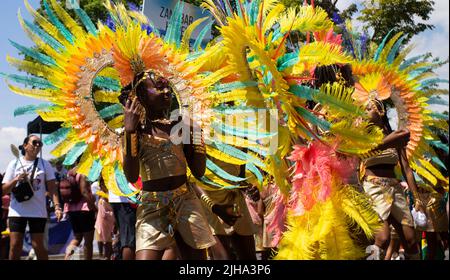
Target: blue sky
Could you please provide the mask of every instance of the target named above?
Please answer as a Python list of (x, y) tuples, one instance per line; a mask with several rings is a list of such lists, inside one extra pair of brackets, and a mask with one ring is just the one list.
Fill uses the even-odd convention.
[[(13, 116), (14, 109), (24, 105), (42, 103), (33, 99), (16, 95), (9, 91), (3, 79), (0, 84), (0, 172), (4, 171), (7, 164), (12, 158), (9, 148), (9, 144), (14, 144), (19, 145), (26, 135), (26, 127), (27, 123), (35, 118), (35, 115), (27, 115), (16, 117)], [(20, 26), (17, 19), (17, 12), (20, 7), (23, 18), (30, 19), (30, 16), (25, 8), (22, 0), (2, 0), (0, 14), (0, 72), (13, 73), (14, 69), (7, 64), (6, 59), (7, 54), (14, 57), (19, 57), (17, 50), (10, 45), (8, 38), (26, 46), (30, 46), (32, 42), (26, 36)], [(449, 55), (449, 4), (448, 0), (436, 0), (435, 9), (430, 22), (436, 26), (435, 30), (425, 32), (413, 38), (416, 48), (412, 55), (431, 51), (434, 55), (446, 59)], [(363, 1), (349, 0), (338, 0), (338, 8), (346, 8), (351, 3), (360, 3)], [(438, 71), (441, 78), (448, 79), (449, 73), (449, 65), (447, 64)], [(52, 147), (44, 147), (44, 158), (51, 158), (49, 154)], [(35, 8), (39, 6), (39, 0), (29, 0), (30, 4)], [(442, 110), (443, 106), (435, 109)]]

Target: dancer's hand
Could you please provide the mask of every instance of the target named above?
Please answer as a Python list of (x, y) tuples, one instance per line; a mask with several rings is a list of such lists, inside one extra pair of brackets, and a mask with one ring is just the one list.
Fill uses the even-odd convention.
[(242, 215), (238, 213), (235, 213), (234, 209), (235, 209), (234, 205), (228, 205), (230, 204), (225, 205), (221, 205), (215, 204), (212, 208), (213, 213), (220, 217), (224, 222), (230, 226), (233, 226), (236, 222), (238, 218), (242, 217)]
[(134, 98), (132, 101), (128, 98), (124, 111), (124, 123), (125, 131), (129, 133), (135, 133), (138, 125), (140, 117), (139, 106), (137, 98)]

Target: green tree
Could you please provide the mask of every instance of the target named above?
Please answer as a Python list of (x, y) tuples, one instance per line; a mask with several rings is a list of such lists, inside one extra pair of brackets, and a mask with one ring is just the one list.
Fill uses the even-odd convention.
[[(98, 20), (105, 21), (107, 17), (107, 11), (103, 4), (105, 0), (80, 0), (80, 6), (89, 16), (94, 23), (98, 23)], [(144, 0), (114, 0), (114, 2), (119, 3), (123, 3), (128, 6), (128, 3), (131, 3), (137, 6), (141, 6)], [(40, 0), (40, 7), (39, 11), (42, 15), (42, 11), (45, 10), (43, 0)], [(75, 14), (72, 10), (68, 10), (71, 16), (78, 21), (79, 20)], [(65, 0), (60, 0), (60, 2), (65, 9), (66, 7)], [(46, 2), (50, 4), (48, 0)]]
[(428, 29), (434, 29), (433, 25), (418, 21), (418, 18), (424, 21), (429, 20), (431, 14), (434, 9), (434, 1), (426, 0), (369, 0), (362, 3), (363, 7), (361, 11), (361, 16), (357, 17), (363, 24), (365, 30), (373, 29), (373, 41), (379, 44), (391, 29), (396, 33), (401, 31), (408, 36), (404, 42), (406, 44), (413, 36), (422, 32)]

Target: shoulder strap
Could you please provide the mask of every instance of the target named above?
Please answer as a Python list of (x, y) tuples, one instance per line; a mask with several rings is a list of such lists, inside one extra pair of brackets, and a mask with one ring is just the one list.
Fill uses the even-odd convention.
[(44, 181), (46, 184), (46, 175), (47, 167), (44, 160), (41, 158), (41, 162), (44, 170)]
[(34, 162), (34, 163), (31, 175), (30, 177), (32, 181), (34, 177), (34, 176), (38, 163), (39, 158), (36, 158)]

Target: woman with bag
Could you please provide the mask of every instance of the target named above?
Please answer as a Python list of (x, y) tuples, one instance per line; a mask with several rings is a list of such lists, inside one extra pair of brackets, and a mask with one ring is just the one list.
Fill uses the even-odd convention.
[(24, 234), (27, 224), (30, 230), (32, 245), (38, 259), (48, 259), (48, 252), (44, 245), (44, 233), (47, 219), (46, 198), (46, 185), (55, 206), (55, 212), (58, 222), (62, 216), (62, 211), (56, 189), (54, 171), (49, 162), (38, 157), (43, 144), (39, 137), (34, 135), (29, 135), (24, 139), (23, 143), (20, 147), (23, 156), (10, 162), (7, 168), (3, 181), (2, 189), (4, 194), (12, 192), (8, 218), (9, 218), (10, 236), (10, 248), (9, 259), (14, 260), (19, 260), (22, 252)]

